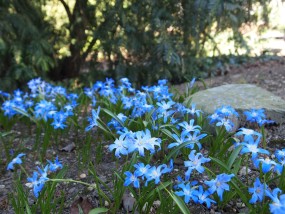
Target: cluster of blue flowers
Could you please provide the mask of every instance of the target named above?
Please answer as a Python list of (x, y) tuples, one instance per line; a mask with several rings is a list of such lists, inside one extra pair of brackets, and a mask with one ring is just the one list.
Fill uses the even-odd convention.
[(253, 204), (259, 202), (263, 202), (265, 198), (266, 197), (267, 197), (272, 200), (272, 203), (268, 206), (270, 206), (270, 212), (276, 214), (285, 213), (285, 194), (281, 194), (282, 192), (282, 190), (278, 188), (278, 187), (272, 190), (268, 187), (266, 183), (261, 183), (259, 178), (256, 178), (255, 182), (254, 183), (252, 188), (251, 186), (248, 190), (250, 191), (248, 192), (252, 194), (252, 197), (249, 202)]
[[(42, 190), (44, 186), (45, 182), (49, 180), (48, 176), (49, 172), (55, 172), (63, 167), (61, 163), (59, 161), (57, 156), (54, 162), (48, 160), (49, 165), (48, 163), (42, 170), (40, 167), (37, 167), (38, 170), (33, 172), (33, 176), (32, 177), (28, 177), (27, 179), (30, 185), (29, 185), (32, 189), (33, 187), (33, 192), (35, 197), (38, 198), (39, 194)], [(26, 155), (22, 153), (20, 153), (8, 164), (7, 169), (8, 170), (13, 170), (15, 164), (22, 164), (21, 156), (22, 157)]]
[(115, 155), (119, 158), (121, 154), (123, 155), (127, 155), (137, 150), (140, 156), (145, 156), (145, 150), (146, 150), (153, 154), (155, 151), (156, 147), (160, 148), (161, 140), (160, 138), (156, 138), (152, 137), (150, 132), (147, 128), (145, 131), (140, 131), (134, 132), (126, 130), (120, 135), (119, 139), (116, 139), (114, 143), (109, 146), (109, 150), (111, 151), (115, 150)]
[(240, 115), (230, 106), (223, 106), (219, 108), (213, 114), (209, 116), (210, 122), (210, 124), (216, 123), (216, 126), (224, 126), (227, 131), (232, 131), (234, 124), (231, 119), (233, 117), (237, 117)]
[[(261, 140), (262, 135), (258, 132), (251, 129), (241, 128), (235, 135), (239, 137), (242, 136), (242, 142), (235, 145), (237, 146), (241, 145), (242, 147), (240, 154), (251, 154), (251, 159), (253, 164), (256, 168), (261, 170), (263, 174), (272, 173), (276, 173), (277, 175), (281, 175), (284, 168), (285, 162), (285, 149), (281, 150), (277, 149), (274, 154), (276, 160), (270, 158), (272, 156), (268, 150), (259, 147)], [(252, 196), (249, 202), (253, 204), (260, 202), (262, 203), (267, 196), (273, 202), (269, 205), (271, 213), (285, 213), (285, 194), (282, 194), (282, 190), (277, 187), (274, 189), (270, 189), (266, 182), (262, 183), (259, 178), (256, 178), (253, 184), (253, 187), (248, 188), (249, 192)], [(252, 110), (256, 118), (255, 112), (259, 112), (263, 113), (263, 111)], [(251, 118), (250, 121), (256, 123), (259, 121)], [(264, 115), (262, 120), (266, 120)], [(263, 157), (259, 157), (260, 154)]]
[(51, 120), (51, 125), (56, 129), (64, 129), (66, 126), (67, 128), (66, 121), (68, 117), (74, 115), (73, 110), (78, 105), (77, 100), (79, 95), (72, 93), (67, 93), (66, 89), (60, 86), (54, 86), (44, 81), (39, 78), (32, 80), (28, 82), (30, 93), (25, 93), (20, 90), (15, 90), (12, 95), (2, 92), (0, 95), (5, 96), (5, 100), (2, 105), (2, 110), (4, 111), (4, 115), (10, 118), (16, 115), (20, 115), (25, 114), (26, 116), (33, 117), (38, 120), (42, 120), (46, 121)]
[(251, 109), (248, 111), (244, 111), (244, 115), (246, 116), (246, 120), (253, 123), (257, 123), (260, 127), (261, 126), (265, 124), (270, 124), (275, 122), (271, 120), (267, 120), (266, 117), (265, 112), (264, 114), (264, 109)]
[[(107, 126), (116, 133), (117, 138), (109, 147), (109, 151), (114, 153), (117, 159), (135, 152), (141, 157), (148, 157), (161, 149), (172, 150), (184, 143), (189, 152), (188, 159), (184, 161), (185, 172), (181, 172), (185, 178), (178, 177), (178, 184), (174, 186), (175, 192), (178, 196), (184, 197), (185, 204), (190, 202), (205, 204), (208, 208), (215, 202), (213, 194), (217, 194), (221, 202), (225, 191), (229, 191), (231, 179), (236, 175), (222, 173), (215, 176), (212, 180), (196, 181), (196, 173), (201, 174), (205, 172), (205, 165), (210, 164), (211, 159), (205, 156), (202, 149), (202, 144), (207, 135), (197, 123), (203, 112), (193, 104), (189, 108), (173, 100), (173, 96), (169, 91), (166, 80), (159, 80), (156, 86), (144, 86), (139, 90), (134, 89), (127, 78), (122, 78), (119, 82), (119, 86), (115, 88), (115, 80), (107, 78), (105, 82), (98, 81), (90, 88), (85, 88), (84, 93), (91, 101), (91, 114), (87, 119), (89, 124), (84, 131), (89, 131), (101, 122), (100, 113), (106, 112), (105, 106), (117, 105), (120, 112), (112, 112), (115, 116), (107, 122)], [(67, 119), (75, 114), (75, 110), (79, 96), (68, 92), (63, 87), (50, 85), (39, 78), (29, 81), (30, 94), (17, 90), (11, 95), (1, 91), (0, 94), (4, 99), (2, 106), (3, 113), (10, 118), (18, 114), (24, 114), (49, 123), (56, 129), (63, 129), (67, 127)], [(235, 143), (234, 148), (240, 147), (240, 155), (250, 155), (253, 164), (257, 169), (261, 169), (263, 174), (270, 173), (282, 174), (285, 163), (285, 149), (275, 151), (275, 159), (270, 159), (270, 152), (260, 146), (262, 136), (259, 132), (245, 128), (240, 128), (234, 135), (241, 140)], [(156, 184), (160, 183), (163, 175), (172, 172), (174, 167), (171, 159), (169, 166), (165, 164), (154, 166), (140, 162), (133, 165), (134, 171), (126, 171), (124, 185), (140, 188), (143, 181), (146, 187), (152, 180)], [(285, 211), (285, 196), (279, 188), (271, 190), (266, 183), (262, 183), (257, 177), (248, 191), (252, 196), (249, 202), (254, 204), (263, 201), (265, 197), (272, 200), (269, 208), (272, 213), (281, 213)], [(208, 117), (209, 123), (219, 127), (223, 127), (227, 132), (232, 132), (234, 127), (233, 118), (240, 115), (230, 106), (222, 106)], [(47, 174), (63, 167), (56, 157), (55, 163), (48, 160), (49, 164), (43, 169), (39, 168), (28, 179), (33, 189), (34, 194), (37, 198), (45, 183), (49, 179)], [(247, 121), (263, 126), (274, 121), (267, 120), (263, 109), (253, 109), (244, 112)], [(131, 130), (129, 125), (136, 119), (142, 119), (144, 127), (140, 130)], [(8, 164), (7, 170), (13, 170), (15, 164), (22, 164), (21, 158), (25, 155), (21, 153)], [(167, 136), (172, 139), (164, 140), (160, 127), (170, 127)], [(149, 115), (147, 121), (143, 121), (145, 115)], [(162, 145), (162, 139), (166, 146)], [(98, 102), (102, 107), (102, 112)]]
[(155, 184), (158, 184), (160, 181), (160, 179), (163, 174), (170, 173), (173, 169), (173, 162), (171, 159), (169, 168), (166, 164), (162, 164), (157, 167), (155, 166), (150, 166), (149, 164), (145, 165), (144, 163), (140, 163), (134, 164), (134, 168), (136, 168), (136, 169), (133, 174), (129, 171), (126, 171), (125, 174), (126, 176), (124, 184), (125, 186), (129, 186), (131, 183), (136, 188), (140, 188), (140, 184), (141, 180), (145, 180), (145, 186), (147, 186), (150, 181), (154, 180)]
[(181, 190), (174, 192), (179, 196), (184, 197), (184, 199), (185, 203), (189, 203), (191, 199), (194, 203), (198, 203), (201, 204), (206, 203), (207, 207), (210, 208), (211, 204), (211, 203), (215, 203), (217, 202), (210, 198), (210, 196), (216, 192), (222, 202), (223, 198), (223, 195), (224, 191), (229, 191), (229, 185), (227, 184), (231, 179), (234, 175), (235, 174), (227, 174), (223, 173), (218, 175), (217, 176), (216, 178), (209, 181), (204, 181), (204, 184), (209, 187), (205, 191), (203, 185), (201, 185), (197, 186), (198, 181), (187, 182), (186, 185), (183, 181), (183, 183), (178, 184), (176, 188)]

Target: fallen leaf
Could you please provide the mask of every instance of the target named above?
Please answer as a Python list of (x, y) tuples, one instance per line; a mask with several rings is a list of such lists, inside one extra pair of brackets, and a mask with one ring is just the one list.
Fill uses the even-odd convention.
[(79, 214), (81, 210), (82, 212), (83, 210), (83, 214), (88, 214), (93, 208), (92, 204), (91, 203), (87, 198), (79, 197), (78, 199), (73, 202), (70, 208), (70, 214)]
[(74, 147), (76, 147), (74, 143), (70, 143), (72, 144), (69, 144), (61, 149), (60, 151), (66, 152), (70, 152), (76, 148)]
[(8, 198), (4, 196), (0, 197), (0, 209), (2, 210), (6, 210), (8, 207), (9, 203), (8, 202)]

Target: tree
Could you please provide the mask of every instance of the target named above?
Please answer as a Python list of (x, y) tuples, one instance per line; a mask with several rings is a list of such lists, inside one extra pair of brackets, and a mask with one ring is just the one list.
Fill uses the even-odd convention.
[(55, 60), (53, 57), (53, 46), (50, 40), (51, 33), (49, 24), (44, 21), (44, 15), (41, 11), (40, 4), (32, 3), (28, 0), (2, 0), (0, 3), (0, 67), (1, 86), (6, 85), (11, 87), (11, 80), (15, 80), (20, 83), (21, 82), (26, 81), (38, 75), (44, 76), (55, 64)]
[[(40, 1), (30, 0), (1, 0), (0, 29), (0, 72), (0, 76), (9, 76), (16, 71), (18, 77), (22, 78), (24, 73), (30, 76), (48, 74), (54, 80), (77, 77), (85, 64), (87, 59), (92, 62), (93, 66), (89, 67), (90, 71), (98, 69), (94, 64), (98, 63), (97, 53), (102, 52), (108, 63), (108, 75), (117, 78), (128, 75), (133, 81), (137, 81), (143, 84), (148, 83), (159, 78), (167, 78), (177, 82), (182, 81), (185, 76), (189, 78), (194, 75), (193, 71), (195, 63), (201, 61), (202, 57), (207, 56), (205, 49), (206, 42), (210, 41), (214, 47), (213, 51), (219, 51), (215, 46), (215, 34), (227, 29), (232, 29), (233, 39), (239, 47), (246, 46), (239, 28), (245, 23), (258, 20), (256, 14), (252, 14), (253, 4), (260, 3), (266, 12), (267, 5), (264, 0), (231, 0), (227, 1), (217, 0), (117, 0), (45, 0)], [(62, 6), (65, 12), (66, 20), (59, 30), (55, 28), (57, 20), (47, 14), (43, 7), (52, 1), (57, 7)], [(62, 47), (68, 47), (68, 54), (59, 53)]]

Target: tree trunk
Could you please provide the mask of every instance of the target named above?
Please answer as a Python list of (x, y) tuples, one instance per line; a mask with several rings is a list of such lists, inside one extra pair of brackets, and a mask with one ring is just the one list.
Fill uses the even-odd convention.
[(69, 19), (70, 42), (69, 48), (71, 55), (67, 57), (60, 61), (56, 69), (51, 72), (51, 78), (55, 80), (61, 80), (67, 78), (74, 78), (78, 76), (80, 72), (80, 69), (87, 55), (82, 53), (83, 48), (86, 43), (87, 39), (87, 34), (86, 36), (85, 31), (88, 25), (88, 21), (84, 13), (87, 7), (87, 0), (77, 0), (74, 6), (73, 12), (71, 13), (67, 5), (65, 4)]

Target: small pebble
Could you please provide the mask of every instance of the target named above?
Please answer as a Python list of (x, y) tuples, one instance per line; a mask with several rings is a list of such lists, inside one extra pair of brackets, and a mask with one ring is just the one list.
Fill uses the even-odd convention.
[(161, 203), (161, 201), (157, 200), (153, 202), (153, 206), (157, 208), (160, 207)]
[(38, 160), (37, 162), (36, 160), (35, 165), (40, 165), (41, 164)]
[(109, 207), (109, 202), (107, 201), (105, 201), (104, 204), (105, 207)]
[(33, 184), (31, 183), (26, 183), (25, 186), (29, 187), (27, 188), (32, 188), (33, 186)]
[(246, 174), (251, 172), (251, 169), (247, 168), (249, 169), (246, 169), (246, 166), (243, 166), (239, 172), (239, 173), (241, 176), (245, 176)]
[(87, 174), (84, 173), (80, 174), (79, 178), (80, 177), (82, 179), (86, 178), (86, 175)]
[(237, 202), (239, 203), (236, 203), (237, 207), (241, 208), (242, 207), (242, 203), (241, 202)]

